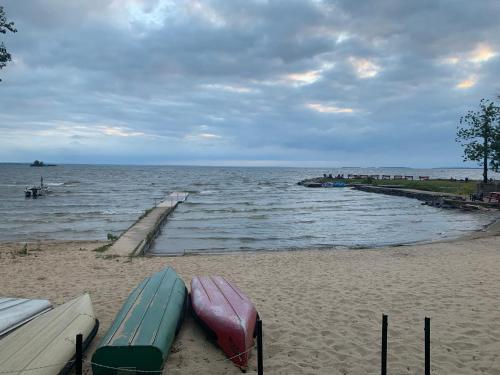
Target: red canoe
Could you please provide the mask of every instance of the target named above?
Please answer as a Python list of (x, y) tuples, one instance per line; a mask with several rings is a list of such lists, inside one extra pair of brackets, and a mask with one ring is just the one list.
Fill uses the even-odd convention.
[(194, 277), (191, 282), (191, 298), (192, 308), (197, 318), (215, 337), (217, 343), (231, 360), (240, 368), (246, 369), (250, 352), (249, 350), (252, 346), (257, 315), (257, 311), (249, 298), (236, 287), (220, 276), (212, 276), (210, 277)]

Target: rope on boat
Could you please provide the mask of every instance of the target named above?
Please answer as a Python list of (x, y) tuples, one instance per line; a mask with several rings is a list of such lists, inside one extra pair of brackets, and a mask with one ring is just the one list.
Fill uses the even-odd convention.
[[(140, 370), (123, 368), (123, 367), (118, 368), (110, 366), (100, 364), (90, 361), (85, 361), (87, 364), (113, 370), (119, 370), (125, 372), (146, 373), (163, 373), (163, 370)], [(251, 351), (255, 346), (255, 344), (248, 348), (248, 349), (233, 356), (228, 358), (219, 359), (213, 362), (231, 361), (231, 360), (241, 356)]]
[(107, 369), (115, 370), (119, 370), (121, 372), (145, 373), (154, 373), (159, 374), (163, 373), (163, 370), (139, 370), (130, 368), (122, 367), (118, 367), (120, 368), (99, 364), (94, 362), (88, 361), (84, 361), (87, 363), (91, 365), (96, 366)]
[[(122, 367), (114, 367), (101, 364), (93, 362), (89, 360), (82, 361), (89, 365), (103, 368), (113, 370), (119, 370), (122, 372), (129, 372), (149, 374), (162, 374), (164, 370), (144, 370), (130, 369)], [(26, 372), (44, 369), (59, 366), (64, 366), (72, 364), (76, 361), (74, 360), (63, 363), (55, 364), (33, 368), (14, 370), (4, 371), (0, 371), (0, 374), (14, 374), (22, 372)], [(255, 346), (255, 344), (248, 348), (248, 349), (233, 356), (228, 358), (219, 359), (213, 362), (230, 361), (247, 353), (251, 351)], [(73, 341), (67, 338), (68, 341), (72, 342)]]
[(251, 351), (255, 346), (255, 344), (254, 344), (246, 350), (231, 357), (227, 358), (225, 358), (217, 360), (217, 362), (221, 361), (230, 360), (234, 359), (243, 355)]

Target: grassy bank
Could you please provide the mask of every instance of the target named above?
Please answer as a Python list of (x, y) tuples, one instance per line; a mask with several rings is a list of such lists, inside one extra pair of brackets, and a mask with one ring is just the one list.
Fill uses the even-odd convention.
[(311, 181), (323, 183), (324, 182), (328, 182), (343, 181), (349, 184), (364, 184), (378, 186), (388, 185), (393, 186), (400, 186), (401, 188), (405, 188), (426, 191), (455, 194), (464, 196), (468, 196), (476, 191), (476, 187), (477, 181), (460, 181), (456, 180), (434, 179), (425, 181), (413, 180), (390, 180), (362, 179), (344, 179), (319, 178), (311, 180)]

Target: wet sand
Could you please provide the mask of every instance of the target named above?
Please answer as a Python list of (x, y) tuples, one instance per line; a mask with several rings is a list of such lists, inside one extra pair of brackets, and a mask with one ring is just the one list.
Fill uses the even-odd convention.
[[(88, 359), (129, 293), (143, 278), (165, 266), (173, 266), (188, 285), (194, 274), (221, 274), (234, 282), (252, 298), (264, 322), (265, 368), (267, 374), (379, 374), (381, 317), (383, 312), (389, 315), (389, 373), (412, 374), (423, 373), (424, 317), (431, 317), (432, 370), (433, 374), (500, 374), (500, 239), (498, 225), (492, 225), (489, 229), (458, 240), (389, 248), (358, 250), (310, 250), (283, 252), (263, 252), (171, 257), (114, 258), (94, 251), (102, 242), (56, 241), (28, 243), (27, 255), (23, 250), (24, 243), (0, 243), (0, 295), (49, 299), (55, 304), (60, 304), (86, 291), (90, 292), (101, 326), (98, 335), (86, 355)], [(216, 346), (206, 340), (205, 334), (189, 317), (175, 342), (167, 363), (165, 374), (241, 374)], [(256, 373), (254, 349), (251, 356), (249, 373)], [(86, 364), (85, 373), (92, 373)]]

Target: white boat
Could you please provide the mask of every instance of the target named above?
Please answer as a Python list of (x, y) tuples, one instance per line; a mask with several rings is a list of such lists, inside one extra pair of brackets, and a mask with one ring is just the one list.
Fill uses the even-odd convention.
[(52, 305), (49, 300), (35, 299), (9, 298), (0, 298), (0, 337), (15, 329), (51, 309)]
[(65, 373), (71, 368), (71, 361), (75, 357), (76, 347), (75, 340), (77, 334), (81, 333), (83, 337), (84, 348), (88, 345), (97, 332), (98, 322), (95, 316), (89, 294), (83, 295), (55, 308), (31, 321), (0, 340), (0, 371), (7, 372), (13, 375), (51, 375)]
[(26, 187), (24, 192), (26, 198), (31, 198), (36, 199), (43, 196), (47, 195), (51, 192), (47, 186), (43, 184), (43, 177), (41, 177), (40, 182), (40, 186), (33, 186), (30, 188)]

